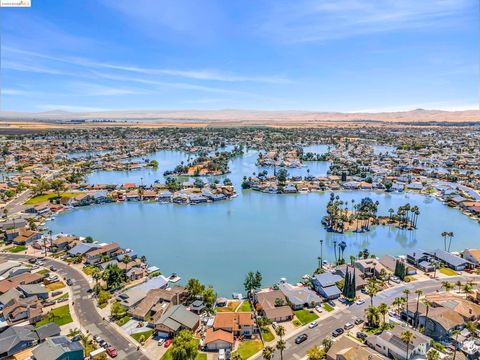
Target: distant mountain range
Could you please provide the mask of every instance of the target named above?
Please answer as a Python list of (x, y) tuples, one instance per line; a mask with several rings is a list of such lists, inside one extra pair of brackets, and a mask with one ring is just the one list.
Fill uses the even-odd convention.
[(190, 123), (220, 125), (301, 125), (305, 126), (326, 123), (346, 122), (359, 123), (379, 122), (396, 123), (441, 122), (480, 122), (480, 110), (453, 111), (431, 110), (417, 109), (409, 111), (399, 112), (357, 113), (325, 112), (292, 111), (226, 110), (205, 111), (197, 110), (141, 110), (73, 112), (59, 110), (35, 113), (19, 112), (0, 112), (0, 122), (10, 121), (14, 122), (29, 121), (52, 122), (67, 122), (79, 120), (92, 121), (122, 121), (148, 123), (152, 122), (173, 124), (178, 123), (186, 124)]

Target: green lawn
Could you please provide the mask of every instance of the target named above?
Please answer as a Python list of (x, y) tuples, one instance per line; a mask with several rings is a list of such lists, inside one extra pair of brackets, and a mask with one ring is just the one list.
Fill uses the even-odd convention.
[(301, 325), (305, 325), (317, 319), (318, 319), (318, 315), (312, 310), (307, 310), (303, 309), (305, 310), (298, 310), (294, 312), (297, 319), (303, 324)]
[(12, 253), (16, 253), (21, 252), (27, 250), (27, 247), (22, 245), (15, 245), (17, 246), (12, 246), (5, 249), (8, 252)]
[(89, 276), (92, 274), (95, 268), (95, 266), (87, 265), (89, 266), (84, 267), (83, 270), (84, 273)]
[(63, 282), (59, 281), (58, 281), (45, 285), (45, 286), (49, 291), (53, 291), (61, 289), (65, 287), (66, 286)]
[(37, 327), (44, 325), (53, 321), (55, 323), (60, 326), (73, 322), (73, 320), (70, 313), (69, 306), (70, 305), (66, 305), (53, 309), (48, 313), (53, 313), (53, 318), (52, 318), (48, 315), (43, 319), (35, 324), (36, 328)]
[(327, 312), (331, 312), (335, 310), (334, 309), (330, 304), (326, 303), (325, 304), (324, 302), (323, 307)]
[(445, 275), (450, 276), (457, 276), (458, 274), (453, 270), (449, 268), (441, 268), (437, 270), (439, 271), (439, 272)]
[(69, 298), (69, 294), (70, 293), (66, 292), (64, 293), (61, 295), (60, 295), (54, 299), (56, 300), (64, 298)]
[(125, 316), (120, 319), (116, 321), (116, 323), (118, 326), (122, 326), (128, 322), (131, 318), (129, 315), (127, 315)]
[(235, 353), (239, 354), (243, 360), (247, 359), (255, 354), (260, 351), (263, 347), (262, 343), (258, 340), (250, 340), (240, 344), (237, 351)]
[(252, 310), (251, 306), (249, 302), (250, 301), (244, 301), (238, 309), (237, 312), (251, 312)]
[(43, 269), (37, 272), (37, 273), (41, 275), (43, 275), (49, 273), (50, 271), (46, 269)]
[(145, 339), (145, 341), (153, 334), (153, 330), (148, 330), (146, 331), (133, 334), (131, 334), (131, 337), (135, 339), (136, 341), (140, 342), (140, 337), (143, 335)]
[(262, 328), (262, 336), (265, 342), (269, 342), (273, 340), (274, 340), (274, 336), (268, 327), (264, 327), (266, 328)]
[[(54, 193), (48, 193), (40, 195), (39, 195), (32, 198), (28, 200), (25, 204), (28, 205), (34, 205), (39, 203), (46, 202), (53, 198), (57, 197), (58, 196)], [(62, 196), (60, 197), (74, 197), (80, 194), (78, 193), (64, 193), (60, 195)]]
[(236, 308), (240, 305), (240, 302), (238, 301), (232, 301), (228, 303), (227, 306), (223, 307), (217, 307), (215, 308), (216, 312), (234, 312)]

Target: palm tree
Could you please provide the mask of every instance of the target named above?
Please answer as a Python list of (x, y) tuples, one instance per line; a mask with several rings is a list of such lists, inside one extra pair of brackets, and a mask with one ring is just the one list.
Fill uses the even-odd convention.
[(322, 345), (325, 352), (328, 352), (333, 344), (333, 342), (331, 338), (329, 337), (327, 337), (322, 340)]
[(89, 340), (90, 334), (85, 334), (87, 335), (81, 334), (80, 339), (81, 342), (84, 348), (85, 349), (86, 349), (90, 341)]
[(427, 352), (426, 357), (427, 355), (427, 360), (439, 360), (439, 352), (436, 350), (432, 348)]
[(365, 309), (367, 320), (369, 327), (373, 328), (377, 326), (378, 324), (379, 316), (379, 312), (378, 308), (374, 306), (371, 306), (366, 309)]
[(474, 322), (470, 321), (467, 321), (465, 324), (465, 328), (473, 335), (475, 336), (477, 332), (477, 327)]
[(382, 303), (378, 306), (378, 310), (381, 315), (382, 315), (383, 319), (383, 324), (385, 327), (386, 322), (386, 318), (385, 320), (386, 315), (388, 312), (388, 305), (384, 303)]
[(241, 355), (240, 354), (235, 352), (235, 353), (232, 354), (231, 359), (234, 360), (243, 360)]
[(405, 343), (407, 347), (406, 350), (406, 359), (409, 359), (409, 348), (412, 343), (414, 338), (415, 338), (414, 334), (410, 331), (409, 330), (405, 330), (404, 332), (403, 330), (400, 336), (401, 340)]
[(448, 235), (448, 232), (445, 232), (445, 231), (441, 233), (442, 238), (443, 236), (444, 242), (444, 249), (446, 252), (447, 248), (446, 243), (446, 239)]
[(308, 350), (307, 355), (308, 360), (323, 360), (325, 357), (325, 351), (319, 346), (317, 345)]
[(371, 302), (371, 306), (373, 306), (373, 298), (380, 290), (374, 280), (370, 280), (368, 284), (367, 285), (366, 293), (370, 298)]
[(283, 351), (285, 350), (286, 346), (286, 342), (284, 340), (280, 339), (277, 343), (276, 345), (276, 349), (280, 351), (280, 359), (283, 360)]
[(443, 281), (441, 284), (442, 289), (443, 287), (448, 292), (455, 286), (447, 281)]
[(284, 327), (281, 325), (279, 325), (275, 330), (277, 336), (279, 336), (282, 341), (284, 334), (285, 336), (286, 331)]
[(449, 238), (448, 252), (450, 252), (451, 244), (453, 236), (454, 238), (454, 233), (452, 232), (448, 232), (448, 235), (447, 235)]
[(405, 296), (406, 309), (407, 319), (407, 325), (408, 323), (409, 316), (408, 303), (408, 297), (410, 293), (410, 290), (409, 289), (405, 289), (404, 288), (403, 293)]
[(263, 349), (262, 354), (262, 355), (265, 360), (269, 360), (273, 359), (274, 354), (275, 350), (274, 348), (270, 346), (267, 346)]
[(98, 268), (94, 268), (91, 275), (93, 279), (94, 279), (96, 284), (98, 284), (98, 282), (101, 278), (102, 276), (101, 272)]
[(392, 304), (393, 306), (397, 306), (397, 312), (399, 316), (400, 314), (400, 307), (404, 305), (405, 299), (402, 297), (396, 297), (393, 302)]
[(417, 289), (416, 288), (415, 293), (417, 296), (416, 309), (414, 323), (414, 328), (417, 328), (418, 324), (418, 320), (419, 312), (418, 313), (420, 298), (422, 294), (423, 296), (423, 290), (419, 289)]
[(462, 289), (465, 294), (471, 294), (473, 291), (473, 285), (471, 283), (467, 282), (468, 283), (463, 284)]
[(457, 359), (456, 358), (457, 349), (458, 345), (458, 335), (460, 334), (460, 330), (454, 330), (452, 333), (452, 335), (455, 335), (455, 344), (454, 349), (453, 360)]
[(427, 324), (429, 318), (428, 317), (429, 310), (432, 305), (432, 302), (426, 298), (425, 298), (421, 300), (423, 304), (426, 308), (425, 319), (425, 329)]

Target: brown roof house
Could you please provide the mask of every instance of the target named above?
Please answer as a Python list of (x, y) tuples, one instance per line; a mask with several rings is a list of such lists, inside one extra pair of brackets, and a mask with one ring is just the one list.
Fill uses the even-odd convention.
[(265, 291), (261, 291), (255, 294), (256, 301), (258, 310), (262, 312), (270, 321), (274, 322), (278, 322), (289, 321), (293, 319), (293, 312), (289, 305), (288, 307), (288, 302), (284, 294), (279, 290), (267, 290)]

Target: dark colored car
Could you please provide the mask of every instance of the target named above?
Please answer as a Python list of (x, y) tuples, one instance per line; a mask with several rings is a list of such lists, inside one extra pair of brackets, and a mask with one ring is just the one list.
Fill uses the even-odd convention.
[(365, 333), (361, 332), (357, 332), (356, 337), (362, 340), (364, 340), (369, 336)]
[(298, 344), (299, 344), (307, 340), (308, 339), (308, 335), (306, 334), (302, 334), (298, 336), (295, 339), (295, 343)]
[(73, 285), (73, 281), (71, 279), (67, 279), (66, 283), (68, 286), (72, 286)]
[(37, 260), (36, 258), (30, 258), (28, 261), (29, 263), (34, 264), (38, 261)]
[(354, 323), (356, 324), (354, 325), (359, 325), (363, 323), (365, 321), (362, 319), (356, 319)]
[(53, 271), (57, 271), (56, 267), (52, 265), (51, 267), (50, 265), (50, 270)]
[(344, 333), (344, 329), (342, 328), (338, 328), (332, 332), (332, 336), (335, 337), (337, 337), (343, 334)]

